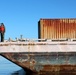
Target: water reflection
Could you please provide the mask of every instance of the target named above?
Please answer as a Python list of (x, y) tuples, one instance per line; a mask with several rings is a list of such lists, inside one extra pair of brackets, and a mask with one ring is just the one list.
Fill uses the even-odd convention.
[(0, 75), (25, 75), (24, 72), (24, 70), (20, 67), (10, 61), (5, 58), (1, 56), (0, 57)]
[(25, 71), (22, 69), (21, 70), (13, 72), (11, 75), (26, 75)]

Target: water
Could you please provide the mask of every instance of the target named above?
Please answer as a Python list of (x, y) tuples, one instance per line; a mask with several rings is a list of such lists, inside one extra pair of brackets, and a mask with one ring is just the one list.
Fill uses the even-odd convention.
[(4, 58), (5, 57), (0, 56), (0, 75), (25, 75), (25, 74), (22, 68), (11, 62)]

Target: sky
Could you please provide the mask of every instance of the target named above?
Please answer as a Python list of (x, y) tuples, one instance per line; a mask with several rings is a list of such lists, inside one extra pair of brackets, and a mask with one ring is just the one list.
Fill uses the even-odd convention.
[(40, 19), (41, 18), (76, 18), (76, 0), (0, 0), (0, 23), (4, 23), (5, 27), (6, 27), (5, 38), (5, 39), (9, 39), (9, 37), (13, 39), (17, 38), (15, 37), (20, 38), (20, 35), (23, 35), (23, 38), (27, 38), (34, 39), (38, 38), (38, 22)]

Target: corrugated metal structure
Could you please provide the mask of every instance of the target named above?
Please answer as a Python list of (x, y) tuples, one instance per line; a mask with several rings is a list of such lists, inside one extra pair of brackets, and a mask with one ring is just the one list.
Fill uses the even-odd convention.
[(38, 38), (41, 39), (60, 39), (67, 38), (71, 38), (75, 39), (76, 37), (76, 18), (74, 19), (70, 18), (72, 19), (40, 19), (40, 21), (38, 23)]

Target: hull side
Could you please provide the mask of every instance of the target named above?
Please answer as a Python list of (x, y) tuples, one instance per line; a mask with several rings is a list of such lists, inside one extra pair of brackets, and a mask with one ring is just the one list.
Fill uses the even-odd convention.
[(46, 73), (51, 74), (49, 75), (53, 74), (51, 75), (57, 75), (55, 74), (59, 75), (63, 75), (64, 73), (69, 74), (70, 74), (74, 75), (72, 74), (76, 75), (76, 58), (75, 60), (76, 56), (76, 52), (25, 52), (21, 53), (1, 53), (1, 55), (8, 59), (16, 64), (20, 66), (28, 72), (28, 71), (34, 73), (38, 73), (38, 75), (43, 75), (41, 74), (46, 75)]

